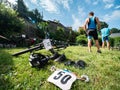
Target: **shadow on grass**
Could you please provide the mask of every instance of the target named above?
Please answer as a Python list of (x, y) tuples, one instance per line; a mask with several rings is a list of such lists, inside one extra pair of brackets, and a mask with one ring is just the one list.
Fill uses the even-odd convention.
[(12, 57), (9, 53), (4, 50), (0, 50), (0, 89), (3, 90), (7, 90), (11, 88), (13, 87), (11, 86), (13, 86), (11, 81), (10, 81), (12, 74), (14, 64), (13, 63)]

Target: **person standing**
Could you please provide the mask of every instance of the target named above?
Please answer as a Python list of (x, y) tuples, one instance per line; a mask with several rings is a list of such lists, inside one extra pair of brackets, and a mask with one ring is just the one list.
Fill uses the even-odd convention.
[(110, 45), (109, 38), (109, 34), (110, 36), (112, 32), (111, 31), (108, 27), (108, 26), (102, 29), (101, 30), (102, 42), (102, 48), (106, 47), (105, 46), (105, 42), (106, 40), (108, 50), (110, 50)]
[(85, 32), (86, 30), (88, 41), (88, 46), (89, 52), (91, 52), (92, 40), (93, 37), (95, 42), (97, 48), (97, 52), (100, 53), (101, 53), (101, 52), (98, 39), (97, 29), (100, 30), (101, 24), (100, 26), (100, 22), (98, 18), (99, 17), (94, 17), (94, 12), (90, 12), (89, 15), (89, 16), (85, 21), (84, 27), (83, 25)]

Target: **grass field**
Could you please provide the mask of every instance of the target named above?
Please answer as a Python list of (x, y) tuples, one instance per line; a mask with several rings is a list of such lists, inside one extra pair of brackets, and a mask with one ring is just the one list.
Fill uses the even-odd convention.
[[(30, 53), (28, 53), (21, 55), (18, 57), (13, 57), (11, 56), (12, 54), (21, 50), (23, 50), (23, 48), (13, 49), (0, 49), (0, 90), (60, 90), (59, 88), (52, 84), (48, 82), (47, 81), (48, 78), (52, 73), (54, 73), (49, 70), (51, 66), (55, 65), (57, 67), (62, 69), (66, 68), (71, 71), (74, 72), (80, 76), (80, 75), (85, 74), (89, 76), (90, 80), (90, 82), (88, 83), (83, 82), (79, 80), (76, 80), (72, 85), (72, 86), (71, 90), (120, 90), (120, 51), (115, 50), (111, 51), (113, 50), (108, 51), (107, 49), (102, 49), (102, 53), (100, 54), (96, 52), (96, 48), (94, 47), (92, 47), (92, 51), (90, 54), (87, 50), (87, 47), (77, 46), (70, 46), (63, 50), (59, 51), (60, 54), (64, 53), (68, 59), (76, 61), (79, 60), (84, 60), (87, 64), (88, 65), (84, 68), (86, 69), (76, 68), (72, 66), (64, 66), (64, 64), (62, 63), (55, 62), (51, 60), (50, 61), (48, 64), (48, 65), (41, 69), (31, 68), (29, 64), (28, 58)], [(36, 52), (39, 52), (45, 55), (51, 55), (51, 53), (46, 51), (47, 50), (40, 50)]]

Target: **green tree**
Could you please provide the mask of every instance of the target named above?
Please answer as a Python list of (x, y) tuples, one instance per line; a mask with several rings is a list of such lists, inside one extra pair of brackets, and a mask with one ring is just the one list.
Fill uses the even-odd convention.
[(39, 22), (37, 26), (38, 26), (40, 33), (39, 32), (40, 37), (44, 38), (45, 36), (45, 32), (47, 31), (48, 27), (48, 23), (45, 21), (41, 21), (43, 22)]
[(38, 9), (34, 9), (33, 11), (29, 11), (28, 13), (28, 17), (30, 17), (33, 23), (34, 20), (34, 23), (37, 23), (42, 21), (43, 17), (39, 12)]
[(0, 4), (0, 34), (6, 36), (10, 36), (12, 34), (21, 32), (22, 28), (23, 30), (24, 21), (20, 18), (17, 17), (17, 14), (13, 9), (7, 8), (2, 4)]
[(116, 28), (113, 28), (111, 29), (112, 33), (120, 33), (120, 30)]
[(85, 33), (84, 29), (82, 28), (84, 27), (79, 27), (78, 29), (78, 33), (82, 35), (86, 34)]
[(17, 9), (17, 13), (18, 12), (20, 17), (22, 17), (26, 19), (28, 19), (27, 15), (28, 17), (28, 9), (25, 4), (23, 0), (18, 0), (17, 3), (17, 7), (16, 5)]
[(101, 30), (102, 29), (109, 26), (108, 25), (106, 22), (104, 22), (100, 21), (101, 26)]

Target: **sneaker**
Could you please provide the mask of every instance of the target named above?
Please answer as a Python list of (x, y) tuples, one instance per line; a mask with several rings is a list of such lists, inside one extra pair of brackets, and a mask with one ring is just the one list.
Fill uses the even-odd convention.
[(101, 50), (97, 50), (97, 53), (102, 53)]

